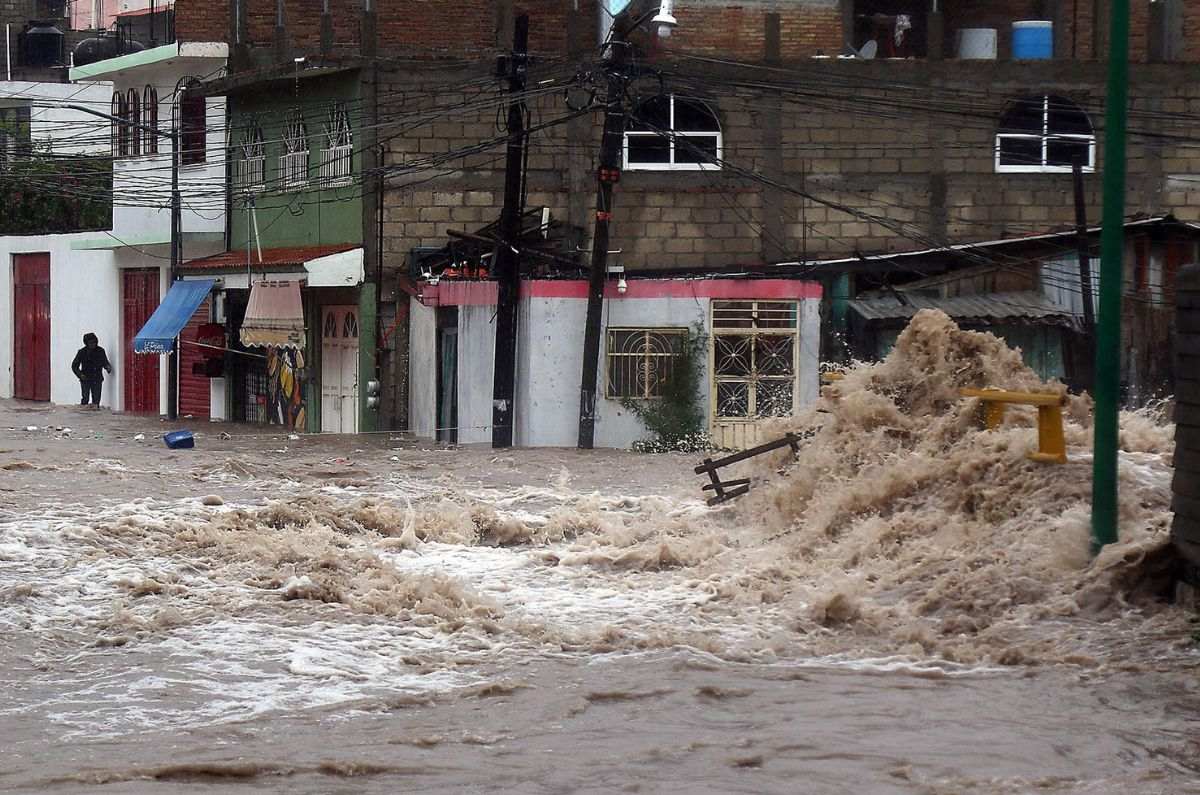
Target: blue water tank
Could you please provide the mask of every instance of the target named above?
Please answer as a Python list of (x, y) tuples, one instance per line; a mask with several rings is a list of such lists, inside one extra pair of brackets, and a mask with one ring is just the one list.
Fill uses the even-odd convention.
[(1013, 22), (1012, 48), (1013, 58), (1019, 60), (1038, 60), (1051, 59), (1053, 55), (1053, 25), (1052, 21), (1032, 20)]

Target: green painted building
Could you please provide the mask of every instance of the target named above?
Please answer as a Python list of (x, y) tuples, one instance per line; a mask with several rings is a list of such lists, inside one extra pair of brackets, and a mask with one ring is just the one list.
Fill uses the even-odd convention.
[[(364, 248), (364, 199), (361, 79), (358, 68), (302, 68), (298, 66), (225, 78), (209, 84), (207, 92), (228, 98), (228, 179), (227, 252), (188, 264), (188, 271), (220, 277), (226, 329), (232, 353), (226, 357), (227, 416), (235, 420), (283, 425), (300, 432), (367, 433), (377, 427), (376, 410), (368, 405), (369, 384), (376, 381), (377, 290)], [(283, 322), (271, 314), (298, 291), (303, 313), (303, 348), (243, 346), (243, 329)], [(263, 283), (287, 285), (273, 291)]]

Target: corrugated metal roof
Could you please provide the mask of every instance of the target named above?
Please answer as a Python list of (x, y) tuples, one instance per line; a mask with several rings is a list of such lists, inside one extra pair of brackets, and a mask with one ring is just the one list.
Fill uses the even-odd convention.
[(923, 308), (940, 309), (957, 321), (984, 321), (989, 323), (1001, 321), (1075, 326), (1079, 321), (1069, 310), (1053, 303), (1041, 294), (1033, 292), (1006, 292), (942, 298), (905, 293), (906, 305), (894, 296), (850, 301), (850, 308), (867, 321), (875, 321), (910, 318)]
[[(261, 261), (256, 249), (249, 255), (253, 270), (261, 270), (267, 268), (302, 268), (308, 261), (359, 248), (358, 244), (340, 244), (334, 245), (272, 248), (261, 249)], [(184, 262), (180, 268), (192, 271), (221, 270), (246, 270), (248, 253), (243, 249), (238, 249)]]
[[(933, 254), (941, 254), (1053, 240), (1076, 236), (1078, 232), (1073, 228), (1026, 235), (982, 241), (956, 244), (933, 248), (928, 248), (917, 250), (859, 255), (832, 259), (777, 263), (779, 265), (830, 266), (849, 263), (896, 260)], [(1172, 214), (1166, 214), (1127, 220), (1123, 225), (1124, 229), (1167, 223), (1178, 223)], [(1102, 226), (1092, 226), (1087, 230), (1088, 234), (1097, 234), (1102, 232)], [(1193, 227), (1200, 231), (1200, 226), (1188, 223), (1180, 225)]]

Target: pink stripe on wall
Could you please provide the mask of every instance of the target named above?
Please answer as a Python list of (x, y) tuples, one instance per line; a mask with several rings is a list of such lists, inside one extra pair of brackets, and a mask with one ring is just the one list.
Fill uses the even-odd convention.
[[(605, 298), (612, 300), (679, 298), (699, 298), (723, 300), (797, 300), (822, 298), (822, 288), (819, 282), (785, 279), (628, 279), (626, 293), (617, 292), (615, 279), (606, 281)], [(443, 281), (436, 286), (422, 285), (423, 304), (449, 306), (494, 305), (497, 300), (497, 285), (490, 281)], [(521, 282), (521, 298), (566, 299), (587, 300), (588, 282), (581, 280), (534, 280)]]
[(498, 291), (497, 283), (493, 281), (441, 281), (436, 286), (428, 283), (421, 283), (418, 288), (421, 302), (428, 306), (496, 306)]

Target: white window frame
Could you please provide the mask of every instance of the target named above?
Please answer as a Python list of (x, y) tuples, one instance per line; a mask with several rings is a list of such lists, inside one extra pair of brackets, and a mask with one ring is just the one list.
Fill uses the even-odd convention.
[(235, 189), (250, 194), (262, 192), (265, 188), (266, 166), (265, 142), (261, 126), (256, 121), (250, 123), (243, 128), (239, 145), (240, 158), (235, 161)]
[(353, 134), (350, 126), (349, 115), (344, 103), (338, 103), (331, 108), (325, 126), (325, 145), (320, 154), (319, 180), (324, 187), (341, 187), (353, 184)]
[[(1088, 158), (1082, 169), (1084, 173), (1093, 173), (1095, 168), (1096, 150), (1096, 136), (1094, 131), (1090, 134), (1052, 133), (1049, 129), (1049, 107), (1050, 95), (1042, 95), (1042, 129), (1040, 134), (1028, 133), (1013, 133), (997, 132), (994, 141), (994, 152), (995, 172), (1000, 173), (1069, 173), (1073, 171), (1073, 165), (1047, 165), (1048, 145), (1056, 141), (1079, 141), (1088, 143)], [(1001, 140), (1026, 140), (1041, 141), (1041, 163), (1036, 165), (1024, 165), (1002, 164), (1001, 159)]]
[(296, 110), (287, 123), (283, 137), (284, 153), (279, 156), (280, 186), (282, 190), (295, 190), (307, 187), (309, 182), (308, 174), (310, 153), (306, 124), (300, 112)]
[[(623, 139), (623, 169), (634, 171), (699, 171), (703, 170), (718, 171), (722, 169), (720, 163), (675, 162), (676, 156), (676, 139), (692, 136), (707, 138), (716, 138), (716, 160), (723, 161), (723, 133), (718, 116), (707, 104), (697, 100), (691, 100), (705, 107), (717, 122), (718, 129), (714, 131), (677, 130), (675, 124), (675, 94), (669, 94), (669, 127), (666, 134), (650, 131), (626, 130)], [(629, 159), (629, 142), (631, 137), (643, 137), (666, 138), (669, 144), (670, 161), (665, 163), (631, 163)]]

